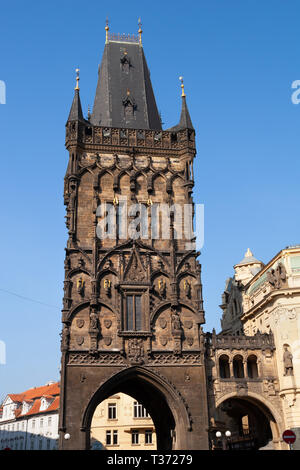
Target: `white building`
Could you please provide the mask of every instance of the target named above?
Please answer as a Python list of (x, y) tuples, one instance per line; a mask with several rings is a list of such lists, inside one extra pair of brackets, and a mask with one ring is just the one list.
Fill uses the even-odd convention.
[(32, 388), (22, 393), (16, 394), (8, 394), (0, 407), (0, 449), (9, 448), (13, 450), (50, 450), (57, 449), (58, 437), (58, 423), (59, 401), (60, 388), (59, 383), (49, 382), (44, 386)]

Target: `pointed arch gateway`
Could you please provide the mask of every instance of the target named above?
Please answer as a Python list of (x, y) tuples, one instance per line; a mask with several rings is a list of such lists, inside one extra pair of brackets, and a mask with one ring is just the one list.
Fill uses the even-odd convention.
[(85, 432), (85, 448), (90, 450), (90, 431), (92, 419), (97, 406), (104, 400), (117, 393), (124, 393), (134, 398), (144, 406), (151, 416), (155, 427), (157, 438), (157, 450), (166, 450), (187, 449), (188, 445), (187, 432), (191, 430), (191, 422), (187, 407), (182, 397), (173, 385), (164, 377), (155, 372), (140, 366), (135, 366), (124, 370), (114, 375), (101, 385), (98, 389), (92, 396), (84, 412), (82, 422), (81, 430)]

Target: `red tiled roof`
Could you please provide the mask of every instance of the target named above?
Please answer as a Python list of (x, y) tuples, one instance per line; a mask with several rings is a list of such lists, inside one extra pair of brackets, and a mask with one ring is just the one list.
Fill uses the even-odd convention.
[(39, 398), (45, 395), (50, 395), (52, 396), (59, 395), (60, 391), (59, 382), (55, 383), (30, 389), (20, 394), (9, 394), (8, 396), (14, 401), (21, 402), (26, 401), (26, 402), (34, 399)]
[[(20, 406), (16, 409), (14, 413), (16, 418), (20, 418), (31, 415), (38, 414), (48, 413), (48, 411), (55, 411), (59, 409), (60, 382), (55, 383), (30, 389), (22, 393), (18, 394), (8, 394), (12, 401), (21, 403), (25, 401), (27, 403), (33, 403), (30, 409), (27, 413), (22, 414), (22, 407)], [(40, 410), (41, 402), (42, 397), (49, 399), (53, 399), (53, 401), (47, 409)], [(0, 408), (0, 412), (3, 410)]]
[(44, 411), (54, 411), (59, 409), (59, 396), (56, 396), (54, 400), (49, 407)]

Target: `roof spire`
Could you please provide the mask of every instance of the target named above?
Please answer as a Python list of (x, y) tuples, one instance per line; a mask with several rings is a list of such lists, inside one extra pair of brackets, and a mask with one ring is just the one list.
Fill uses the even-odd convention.
[(75, 90), (79, 90), (79, 82), (80, 78), (79, 77), (79, 73), (80, 69), (78, 68), (76, 68), (76, 85)]
[(105, 43), (107, 44), (109, 42), (108, 37), (109, 28), (108, 23), (108, 16), (106, 19), (106, 24), (105, 28), (106, 34), (106, 41)]
[(79, 93), (79, 68), (76, 68), (76, 87), (74, 88), (75, 92), (71, 108), (68, 119), (68, 121), (84, 121)]
[(184, 77), (180, 76), (179, 79), (181, 82), (181, 86), (182, 92), (181, 96), (184, 97), (186, 96), (184, 91), (184, 87), (183, 78)]
[(139, 30), (138, 28), (139, 39), (139, 43), (142, 47), (142, 32), (143, 32), (141, 28), (142, 23), (141, 22), (141, 18), (138, 19)]
[(194, 130), (186, 102), (186, 97), (184, 89), (183, 77), (181, 76), (180, 75), (179, 79), (181, 83), (181, 87), (182, 91), (181, 96), (182, 102), (182, 106), (181, 111), (180, 120), (179, 124), (173, 127), (168, 129), (169, 130), (177, 132), (178, 131), (182, 129), (187, 129)]

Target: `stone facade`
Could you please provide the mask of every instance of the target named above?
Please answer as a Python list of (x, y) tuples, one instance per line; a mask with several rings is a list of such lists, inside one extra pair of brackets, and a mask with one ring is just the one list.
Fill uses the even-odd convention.
[[(277, 420), (278, 428), (281, 432), (286, 429), (291, 429), (298, 435), (294, 448), (298, 448), (300, 439), (299, 431), (300, 427), (300, 400), (299, 395), (300, 385), (299, 346), (300, 331), (299, 327), (300, 309), (300, 247), (296, 246), (281, 250), (270, 262), (253, 271), (244, 284), (239, 284), (239, 288), (228, 296), (228, 302), (222, 306), (224, 312), (222, 320), (223, 334), (227, 336), (233, 333), (245, 336), (236, 336), (235, 341), (265, 337), (273, 338), (274, 344), (274, 350), (272, 354), (272, 367), (267, 371), (263, 370), (259, 375), (273, 394), (271, 401), (276, 402)], [(242, 299), (241, 308), (236, 316), (229, 316), (229, 304), (233, 303), (235, 298)], [(266, 359), (261, 360), (258, 353), (258, 362), (266, 366)], [(236, 272), (232, 283), (238, 283), (238, 277)], [(278, 444), (274, 446), (286, 447), (284, 443)], [(273, 433), (273, 442), (278, 441)], [(240, 328), (235, 328), (238, 323)], [(281, 439), (281, 434), (277, 433)]]
[[(193, 163), (195, 155), (195, 132), (191, 125), (184, 94), (180, 124), (171, 130), (133, 128), (139, 120), (138, 109), (133, 105), (135, 96), (140, 96), (138, 88), (129, 90), (132, 101), (125, 100), (124, 106), (131, 103), (132, 109), (128, 116), (128, 127), (120, 128), (95, 125), (95, 118), (86, 121), (82, 115), (79, 93), (77, 86), (66, 130), (66, 146), (69, 152), (69, 162), (65, 178), (64, 197), (67, 209), (66, 220), (69, 236), (66, 249), (64, 294), (62, 318), (62, 387), (60, 417), (60, 448), (65, 449), (81, 449), (90, 447), (90, 426), (93, 413), (101, 401), (116, 393), (127, 393), (140, 402), (149, 410), (156, 427), (158, 449), (199, 449), (208, 447), (207, 428), (208, 422), (204, 357), (204, 335), (201, 325), (205, 322), (202, 301), (201, 268), (192, 238), (177, 235), (183, 227), (172, 213), (169, 219), (164, 212), (155, 222), (154, 211), (160, 208), (183, 207), (188, 204), (192, 209)], [(141, 43), (131, 44), (107, 41), (100, 74), (107, 74), (108, 83), (114, 83), (105, 61), (107, 56), (120, 65), (122, 78), (130, 84), (130, 74), (137, 70), (142, 51)], [(120, 209), (139, 203), (149, 228), (136, 238), (130, 235), (130, 229), (123, 232), (118, 217)], [(111, 210), (117, 233), (112, 237), (99, 237), (99, 230), (107, 210)], [(137, 227), (140, 223), (138, 216), (126, 212), (125, 224)], [(150, 234), (160, 225), (161, 230), (167, 229), (168, 236)], [(103, 97), (97, 87), (95, 103), (102, 102)], [(124, 58), (133, 65), (123, 69)], [(144, 108), (154, 105), (153, 98)], [(68, 441), (63, 438), (66, 433), (71, 436)]]

